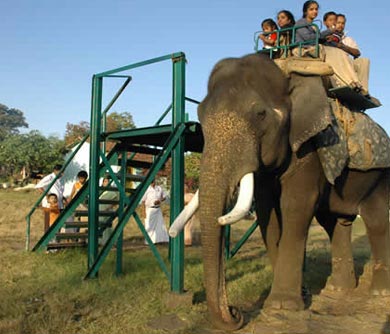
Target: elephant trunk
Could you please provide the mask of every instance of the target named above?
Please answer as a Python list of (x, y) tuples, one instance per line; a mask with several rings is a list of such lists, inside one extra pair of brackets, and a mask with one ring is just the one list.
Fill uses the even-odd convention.
[(218, 224), (217, 220), (222, 214), (226, 205), (226, 201), (229, 192), (226, 177), (220, 176), (216, 179), (214, 175), (201, 173), (199, 196), (200, 203), (199, 216), (201, 223), (202, 245), (204, 265), (204, 281), (206, 292), (209, 313), (213, 324), (217, 327), (224, 330), (236, 330), (242, 326), (244, 320), (242, 314), (237, 310), (229, 306), (226, 292), (225, 273), (225, 260), (223, 243), (224, 239), (223, 227)]

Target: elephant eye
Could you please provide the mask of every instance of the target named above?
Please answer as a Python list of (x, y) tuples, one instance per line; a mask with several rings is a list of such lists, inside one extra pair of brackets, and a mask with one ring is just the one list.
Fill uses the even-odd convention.
[(262, 110), (257, 110), (256, 113), (257, 117), (261, 118), (262, 120), (266, 115), (266, 110), (264, 109), (260, 109)]
[(252, 115), (257, 119), (263, 119), (266, 115), (266, 108), (265, 108), (263, 103), (256, 102), (252, 102), (250, 110)]

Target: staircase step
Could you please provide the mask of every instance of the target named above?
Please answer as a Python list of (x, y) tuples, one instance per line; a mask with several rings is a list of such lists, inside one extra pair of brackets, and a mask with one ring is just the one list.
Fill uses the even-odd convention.
[(102, 199), (101, 199), (99, 199), (99, 204), (110, 204), (114, 205), (119, 204), (119, 200)]
[[(108, 186), (110, 187), (99, 187), (100, 190), (105, 191), (112, 191), (117, 192), (119, 191), (117, 187), (113, 186)], [(136, 192), (135, 191), (135, 189), (129, 188), (125, 188), (125, 192), (132, 193)]]
[(66, 222), (64, 226), (66, 228), (88, 228), (88, 222)]
[[(152, 165), (153, 164), (152, 162), (142, 161), (132, 159), (127, 161), (127, 166), (129, 167), (140, 168), (149, 169)], [(118, 159), (118, 163), (120, 166), (121, 162), (121, 159)]]
[(146, 176), (142, 175), (130, 174), (126, 174), (126, 178), (128, 181), (143, 182), (145, 180)]
[[(126, 176), (126, 181), (130, 181), (143, 182), (146, 177), (143, 175), (133, 174), (127, 173)], [(121, 172), (120, 172), (115, 175), (119, 178), (117, 179), (121, 179), (122, 175)], [(112, 184), (114, 184), (113, 182)]]
[(81, 242), (62, 242), (50, 243), (47, 245), (47, 249), (50, 250), (58, 249), (71, 248), (86, 247), (87, 245), (88, 244), (84, 241), (79, 241)]
[[(99, 211), (99, 216), (104, 217), (114, 217), (116, 216), (116, 212), (114, 211)], [(82, 217), (88, 216), (88, 210), (77, 210), (74, 212), (75, 216)]]
[(88, 233), (82, 232), (75, 232), (71, 233), (57, 233), (56, 236), (57, 239), (87, 239), (88, 237)]
[(128, 151), (128, 152), (137, 153), (147, 154), (157, 156), (161, 151), (161, 149), (156, 148), (149, 146), (141, 145), (137, 145), (127, 144), (122, 142), (120, 145), (120, 148), (123, 148), (122, 147)]
[[(64, 228), (88, 228), (88, 222), (67, 222), (69, 223), (65, 223)], [(102, 228), (106, 228), (111, 226), (112, 224), (112, 222), (107, 222), (109, 223), (103, 222), (99, 222), (99, 227)], [(67, 233), (66, 231), (65, 233)]]

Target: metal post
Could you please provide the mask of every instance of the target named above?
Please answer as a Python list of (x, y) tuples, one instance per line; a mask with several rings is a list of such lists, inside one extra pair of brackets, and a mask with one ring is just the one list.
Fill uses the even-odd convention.
[(102, 78), (95, 75), (92, 80), (91, 122), (90, 155), (90, 167), (89, 190), (88, 221), (88, 269), (92, 266), (95, 261), (98, 254), (98, 238), (99, 210), (99, 206), (98, 202), (99, 198), (99, 160), (100, 154), (101, 120), (102, 96)]
[(26, 229), (26, 239), (25, 248), (27, 252), (30, 248), (30, 231), (31, 225), (30, 216), (27, 216), (26, 218), (27, 222)]
[[(170, 223), (172, 224), (174, 220), (179, 214), (183, 208), (184, 204), (184, 136), (182, 135), (172, 153), (171, 192), (171, 200)], [(185, 122), (185, 54), (181, 55), (173, 59), (173, 97), (172, 130), (179, 124)], [(184, 236), (182, 231), (179, 236), (171, 240), (171, 291), (182, 294), (184, 286)]]
[[(116, 245), (116, 274), (119, 275), (123, 273), (123, 231), (119, 235)], [(125, 194), (126, 194), (125, 190), (126, 186), (127, 162), (127, 152), (123, 149), (121, 159), (121, 188), (122, 186)], [(121, 193), (120, 195), (118, 213), (118, 223), (122, 219), (124, 212), (125, 198)]]
[(226, 225), (224, 228), (225, 247), (225, 258), (228, 259), (230, 258), (230, 250), (231, 232), (231, 227), (230, 225)]

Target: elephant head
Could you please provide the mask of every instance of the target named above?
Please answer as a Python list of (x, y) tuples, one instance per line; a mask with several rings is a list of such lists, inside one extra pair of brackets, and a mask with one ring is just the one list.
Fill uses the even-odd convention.
[[(201, 164), (198, 213), (201, 223), (204, 266), (204, 281), (206, 290), (208, 307), (212, 321), (218, 327), (226, 329), (234, 329), (242, 326), (243, 318), (239, 311), (229, 307), (226, 293), (223, 242), (223, 229), (217, 221), (229, 206), (234, 192), (243, 176), (256, 172), (259, 168), (276, 169), (283, 163), (289, 149), (288, 138), (289, 114), (291, 106), (288, 91), (288, 81), (272, 60), (260, 55), (250, 55), (239, 59), (231, 58), (220, 61), (212, 71), (209, 81), (207, 96), (198, 107), (198, 115), (201, 123), (205, 141)], [(245, 191), (241, 185), (241, 192)], [(246, 201), (252, 201), (252, 197)]]

